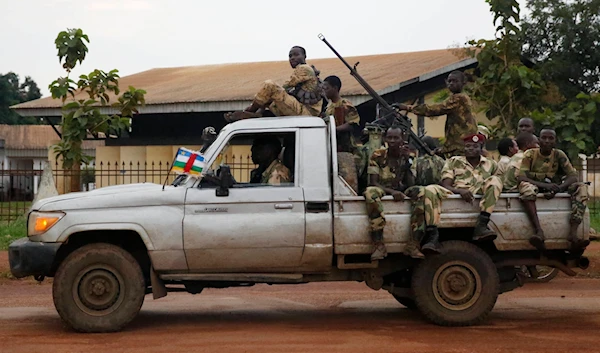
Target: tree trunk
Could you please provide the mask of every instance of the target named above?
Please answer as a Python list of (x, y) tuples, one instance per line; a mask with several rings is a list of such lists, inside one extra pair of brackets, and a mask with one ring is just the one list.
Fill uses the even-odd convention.
[(70, 192), (77, 192), (81, 191), (81, 172), (80, 167), (81, 169), (80, 163), (75, 163), (71, 169)]

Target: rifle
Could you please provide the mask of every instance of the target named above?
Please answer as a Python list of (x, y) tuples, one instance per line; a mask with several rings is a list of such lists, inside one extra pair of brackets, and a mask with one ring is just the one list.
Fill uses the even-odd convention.
[(350, 71), (350, 73), (375, 101), (387, 112), (384, 117), (373, 122), (375, 124), (381, 124), (382, 120), (385, 124), (385, 127), (390, 127), (396, 121), (403, 129), (409, 133), (410, 141), (414, 146), (426, 152), (431, 155), (433, 153), (429, 148), (412, 130), (412, 125), (410, 119), (396, 110), (381, 97), (359, 74), (357, 71), (358, 61), (352, 68), (348, 63), (326, 39), (323, 34), (319, 34), (318, 38), (324, 42), (343, 63)]

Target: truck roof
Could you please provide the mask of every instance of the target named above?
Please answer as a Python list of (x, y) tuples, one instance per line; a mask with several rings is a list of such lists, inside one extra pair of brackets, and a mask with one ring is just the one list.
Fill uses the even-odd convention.
[(258, 118), (241, 120), (230, 124), (230, 128), (241, 129), (262, 129), (266, 127), (273, 128), (299, 127), (304, 128), (320, 128), (327, 127), (323, 119), (319, 117), (307, 116), (286, 116), (284, 117), (278, 117)]

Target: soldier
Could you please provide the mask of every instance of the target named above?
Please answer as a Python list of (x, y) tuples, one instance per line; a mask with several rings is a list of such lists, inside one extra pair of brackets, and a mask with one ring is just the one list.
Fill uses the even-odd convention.
[(243, 111), (234, 112), (225, 114), (225, 119), (230, 122), (248, 118), (260, 117), (256, 112), (260, 109), (268, 108), (271, 112), (277, 116), (292, 116), (296, 115), (319, 116), (321, 112), (323, 103), (322, 94), (317, 75), (314, 68), (306, 64), (306, 52), (304, 48), (299, 46), (293, 46), (289, 53), (289, 63), (294, 70), (289, 80), (281, 86), (270, 80), (265, 81), (261, 88), (255, 96), (252, 104)]
[(503, 186), (503, 192), (518, 192), (518, 187), (519, 183), (518, 178), (524, 153), (526, 151), (533, 148), (540, 148), (536, 136), (527, 132), (522, 132), (517, 137), (516, 142), (519, 148), (519, 151), (511, 157), (504, 173), (502, 176)]
[(338, 76), (328, 76), (323, 83), (323, 90), (326, 97), (330, 101), (325, 110), (324, 116), (332, 116), (335, 118), (338, 152), (345, 152), (356, 153), (356, 144), (354, 140), (354, 133), (360, 131), (360, 118), (356, 109), (351, 102), (345, 99), (340, 96), (340, 91), (342, 84)]
[(400, 127), (392, 126), (386, 132), (385, 137), (388, 147), (379, 149), (374, 151), (369, 161), (368, 173), (369, 179), (369, 186), (364, 193), (366, 203), (367, 213), (370, 220), (370, 231), (372, 239), (374, 243), (374, 250), (371, 256), (371, 260), (380, 260), (387, 256), (387, 250), (383, 241), (383, 232), (386, 222), (381, 198), (386, 195), (391, 195), (395, 201), (400, 201), (404, 200), (405, 196), (402, 192), (406, 189), (407, 185), (412, 185), (413, 183), (409, 157), (410, 151), (407, 146), (405, 133)]
[[(439, 224), (442, 200), (451, 194), (459, 194), (467, 202), (471, 203), (474, 199), (473, 194), (483, 195), (480, 205), (481, 212), (474, 230), (473, 239), (477, 241), (492, 240), (496, 238), (496, 234), (488, 228), (489, 220), (502, 189), (502, 183), (499, 177), (494, 175), (497, 169), (496, 162), (481, 156), (482, 145), (485, 141), (484, 136), (480, 134), (473, 134), (464, 137), (465, 156), (456, 156), (447, 160), (443, 168), (441, 185), (432, 185), (422, 188), (417, 198), (424, 202), (424, 215), (426, 226), (426, 234), (432, 244), (425, 244), (434, 249), (439, 249), (439, 234), (437, 226)], [(423, 249), (427, 248), (424, 244)]]
[(531, 118), (527, 117), (519, 120), (518, 125), (518, 131), (519, 133), (526, 132), (533, 134), (535, 134), (535, 131), (534, 122)]
[(476, 134), (478, 130), (476, 121), (472, 114), (472, 105), (471, 100), (468, 95), (462, 93), (463, 88), (466, 83), (466, 76), (460, 71), (454, 71), (448, 75), (446, 82), (447, 88), (452, 92), (451, 96), (442, 103), (429, 105), (425, 104), (416, 105), (394, 104), (398, 109), (429, 117), (436, 117), (442, 115), (447, 115), (445, 127), (445, 142), (440, 152), (444, 154), (447, 158), (459, 155), (464, 155), (464, 146), (462, 142), (462, 137), (466, 135)]
[(525, 152), (522, 162), (518, 179), (520, 181), (519, 190), (525, 210), (537, 233), (529, 239), (530, 244), (540, 251), (545, 251), (545, 238), (544, 233), (540, 225), (535, 202), (539, 191), (545, 193), (545, 199), (552, 199), (557, 193), (567, 191), (571, 196), (572, 211), (570, 221), (571, 226), (568, 239), (572, 250), (580, 250), (589, 245), (589, 240), (578, 239), (577, 230), (583, 219), (588, 198), (587, 185), (578, 181), (578, 174), (564, 152), (555, 148), (556, 142), (556, 131), (549, 126), (540, 131), (540, 148), (531, 149)]
[(498, 170), (496, 174), (497, 175), (502, 178), (507, 169), (511, 159), (511, 157), (515, 155), (519, 150), (517, 144), (514, 139), (510, 138), (504, 138), (499, 141), (498, 146), (498, 152), (500, 153), (501, 157), (497, 164), (498, 166)]
[[(422, 239), (426, 236), (426, 228), (427, 222), (425, 218), (425, 208), (427, 207), (423, 196), (425, 192), (436, 192), (431, 188), (426, 187), (430, 185), (437, 184), (441, 181), (441, 176), (445, 162), (440, 156), (427, 154), (416, 159), (412, 169), (414, 176), (415, 185), (408, 188), (405, 193), (412, 200), (411, 205), (411, 236), (404, 251), (406, 255), (417, 259), (424, 258), (424, 253), (439, 253), (439, 241), (435, 234), (428, 234), (427, 243), (420, 247)], [(436, 142), (431, 136), (426, 136), (421, 139), (432, 151), (438, 147)], [(439, 216), (436, 224), (439, 223)]]
[(267, 137), (260, 137), (254, 140), (251, 150), (253, 163), (258, 165), (258, 168), (251, 171), (250, 183), (257, 183), (271, 185), (279, 185), (291, 182), (291, 176), (290, 171), (278, 158), (282, 148), (280, 141), (275, 136), (269, 136)]

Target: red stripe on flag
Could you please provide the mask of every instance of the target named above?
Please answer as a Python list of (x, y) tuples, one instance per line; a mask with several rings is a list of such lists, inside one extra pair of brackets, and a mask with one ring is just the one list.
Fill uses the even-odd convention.
[(187, 162), (184, 168), (183, 172), (187, 173), (188, 172), (190, 171), (192, 167), (197, 156), (197, 154), (191, 154), (188, 161)]

